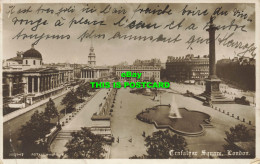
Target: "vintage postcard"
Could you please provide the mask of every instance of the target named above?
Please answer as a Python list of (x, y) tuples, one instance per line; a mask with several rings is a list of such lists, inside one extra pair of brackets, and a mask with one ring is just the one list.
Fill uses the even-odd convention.
[(13, 163), (25, 159), (36, 159), (40, 163), (44, 161), (63, 163), (71, 159), (102, 159), (94, 162), (102, 162), (105, 158), (108, 163), (120, 158), (124, 162), (144, 162), (148, 162), (188, 163), (253, 163), (260, 163), (259, 156), (259, 73), (259, 1), (210, 1), (197, 1), (192, 3), (185, 1), (167, 1), (163, 2), (147, 1), (88, 1), (81, 2), (59, 1), (44, 2), (40, 1), (6, 1), (1, 2), (1, 116), (1, 163)]

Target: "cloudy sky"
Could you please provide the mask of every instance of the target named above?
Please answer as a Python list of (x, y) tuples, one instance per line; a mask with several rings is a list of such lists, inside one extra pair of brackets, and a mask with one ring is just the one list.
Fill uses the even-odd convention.
[[(87, 63), (87, 58), (91, 42), (90, 38), (79, 41), (78, 37), (87, 30), (90, 32), (94, 30), (96, 34), (105, 34), (105, 39), (92, 39), (95, 50), (98, 65), (114, 65), (126, 60), (130, 65), (136, 59), (144, 59), (159, 58), (162, 62), (166, 62), (167, 56), (184, 56), (191, 53), (195, 55), (207, 55), (209, 50), (208, 45), (204, 43), (200, 44), (195, 43), (187, 50), (188, 44), (186, 43), (192, 35), (206, 39), (209, 33), (203, 28), (207, 23), (214, 12), (220, 6), (222, 11), (228, 13), (226, 16), (218, 15), (214, 21), (217, 26), (228, 26), (234, 18), (237, 26), (245, 26), (242, 31), (240, 27), (235, 30), (235, 25), (230, 28), (222, 29), (216, 31), (216, 36), (220, 34), (220, 38), (235, 32), (230, 39), (250, 45), (255, 42), (255, 8), (254, 4), (188, 4), (187, 9), (194, 11), (195, 15), (184, 13), (182, 12), (187, 4), (170, 4), (167, 11), (172, 10), (170, 15), (166, 13), (161, 15), (151, 14), (136, 11), (137, 7), (141, 9), (164, 9), (168, 4), (130, 4), (124, 3), (110, 4), (111, 10), (106, 14), (100, 13), (108, 4), (91, 4), (5, 4), (3, 16), (3, 58), (6, 59), (16, 56), (16, 51), (26, 51), (30, 48), (35, 39), (12, 39), (23, 29), (23, 33), (28, 35), (32, 34), (43, 35), (41, 34), (58, 35), (71, 35), (69, 40), (49, 40), (42, 39), (35, 47), (42, 55), (45, 63), (60, 62), (80, 63), (83, 64)], [(107, 40), (117, 32), (119, 32), (123, 35), (146, 36), (152, 36), (155, 38), (162, 34), (165, 37), (174, 39), (180, 33), (181, 42), (173, 43), (142, 41), (115, 39)], [(225, 46), (216, 42), (216, 53), (217, 59), (233, 57), (243, 50)], [(136, 28), (131, 29), (125, 26), (136, 19), (136, 23), (141, 21), (147, 24), (152, 24), (156, 23), (162, 26), (156, 29), (151, 28), (149, 29)], [(21, 25), (19, 21), (14, 25), (15, 20), (29, 20), (35, 21), (40, 19), (48, 21), (48, 25), (40, 25), (35, 32), (30, 29), (37, 24), (32, 25), (23, 23)], [(92, 21), (104, 21), (105, 26), (80, 24), (73, 24), (69, 29), (69, 23), (73, 18), (78, 21), (80, 19)], [(163, 28), (173, 21), (177, 24), (183, 20), (182, 27), (173, 29)], [(66, 9), (67, 7), (76, 11), (57, 14), (60, 8)], [(49, 12), (37, 13), (37, 9), (42, 5), (41, 9), (53, 9), (53, 13)], [(97, 10), (92, 13), (86, 13), (82, 12), (81, 8), (92, 8)], [(121, 19), (125, 15), (124, 25), (120, 27), (113, 24)], [(57, 19), (65, 19), (63, 25), (59, 27), (54, 26)], [(248, 15), (246, 19), (239, 18), (233, 13), (238, 12)], [(26, 9), (30, 7), (31, 12), (28, 14), (22, 13), (18, 14), (19, 9)], [(184, 30), (193, 22), (198, 28), (195, 30)], [(126, 13), (116, 13), (112, 14), (113, 9), (124, 9)], [(198, 16), (198, 10), (205, 13)], [(13, 8), (13, 14), (10, 14), (10, 8)], [(246, 53), (245, 56), (251, 56), (251, 53)], [(125, 22), (126, 18), (129, 23)]]

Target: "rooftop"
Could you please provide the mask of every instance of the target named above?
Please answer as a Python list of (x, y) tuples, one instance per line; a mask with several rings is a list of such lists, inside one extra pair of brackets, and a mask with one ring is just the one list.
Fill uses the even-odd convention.
[(23, 58), (35, 58), (42, 59), (42, 56), (40, 52), (35, 49), (33, 45), (32, 45), (31, 49), (28, 50), (23, 53)]

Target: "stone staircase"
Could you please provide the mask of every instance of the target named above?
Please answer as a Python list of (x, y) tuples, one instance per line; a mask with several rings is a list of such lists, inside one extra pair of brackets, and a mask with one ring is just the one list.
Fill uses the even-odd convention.
[(211, 128), (215, 127), (211, 124), (209, 119), (206, 119), (206, 121), (205, 119), (201, 125), (205, 128)]
[(62, 130), (57, 134), (56, 139), (59, 140), (68, 140), (72, 138), (71, 133), (73, 132), (77, 132), (77, 130)]
[(215, 127), (211, 124), (202, 124), (204, 128), (212, 128)]

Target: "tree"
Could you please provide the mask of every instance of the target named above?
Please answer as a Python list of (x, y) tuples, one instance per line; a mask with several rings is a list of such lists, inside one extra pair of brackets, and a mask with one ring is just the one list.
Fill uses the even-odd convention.
[(117, 75), (116, 74), (114, 80), (116, 81), (120, 80), (120, 77)]
[(89, 92), (89, 86), (88, 88), (87, 84), (80, 84), (76, 91), (76, 93), (82, 100), (84, 97), (88, 97), (89, 95), (88, 90)]
[(67, 93), (65, 97), (62, 99), (61, 104), (66, 106), (66, 108), (65, 106), (66, 110), (71, 111), (73, 110), (75, 105), (77, 104), (78, 100), (77, 96), (74, 91), (75, 90), (71, 90), (71, 91)]
[(45, 111), (44, 113), (47, 118), (47, 119), (50, 124), (50, 121), (51, 119), (57, 117), (58, 115), (58, 123), (59, 121), (59, 113), (55, 105), (54, 101), (50, 98), (48, 102), (47, 103), (45, 110)]
[[(86, 83), (86, 87), (88, 88), (88, 91), (93, 92), (97, 89), (94, 87), (93, 86), (93, 89), (90, 83)], [(93, 80), (89, 82), (101, 82), (101, 80), (97, 79), (98, 80)]]
[(42, 112), (39, 113), (38, 109), (31, 117), (30, 121), (29, 121), (24, 125), (23, 125), (21, 129), (19, 138), (21, 141), (21, 146), (22, 150), (25, 155), (25, 159), (27, 157), (31, 157), (31, 153), (43, 152), (45, 149), (43, 146), (44, 141), (46, 134), (50, 133), (50, 127), (47, 119), (46, 118), (45, 114)]
[[(226, 135), (225, 141), (226, 139), (227, 143), (228, 144), (224, 144), (223, 147), (225, 151), (224, 153), (223, 151), (224, 156), (221, 158), (234, 158), (234, 156), (227, 156), (226, 153), (229, 151), (235, 152), (239, 152), (241, 148), (240, 148), (235, 144), (239, 142), (245, 142), (243, 143), (249, 144), (249, 142), (255, 142), (254, 139), (254, 135), (252, 135), (245, 125), (241, 124), (239, 124), (234, 127), (231, 127), (229, 132), (227, 131), (225, 131)], [(245, 151), (249, 151), (250, 156), (246, 156), (248, 158), (254, 158), (255, 156), (255, 147), (251, 147), (247, 150), (243, 150)], [(245, 158), (245, 156), (240, 156), (236, 156), (236, 158)], [(253, 145), (255, 145), (254, 143)]]
[(72, 133), (72, 138), (65, 146), (67, 149), (68, 150), (63, 153), (69, 156), (68, 157), (68, 158), (79, 159), (97, 159), (104, 158), (104, 155), (102, 154), (106, 153), (106, 151), (103, 147), (105, 144), (105, 139), (100, 135), (96, 135), (91, 132), (89, 128), (83, 127), (80, 131)]
[(235, 126), (230, 128), (230, 132), (226, 131), (225, 132), (227, 138), (226, 139), (230, 142), (240, 142), (240, 141), (244, 142), (249, 140), (251, 140), (249, 139), (253, 137), (250, 137), (249, 131), (246, 126), (242, 124), (239, 124)]
[(162, 130), (155, 132), (151, 135), (153, 136), (147, 136), (145, 139), (146, 144), (145, 145), (147, 148), (147, 154), (149, 155), (144, 155), (140, 157), (136, 156), (130, 157), (134, 159), (136, 159), (141, 158), (156, 159), (160, 159), (179, 158), (187, 158), (190, 156), (178, 155), (170, 156), (170, 153), (168, 153), (172, 150), (178, 152), (184, 151), (183, 152), (187, 151), (187, 144), (185, 138), (179, 135), (175, 134), (174, 135), (170, 134), (169, 130), (161, 131)]

